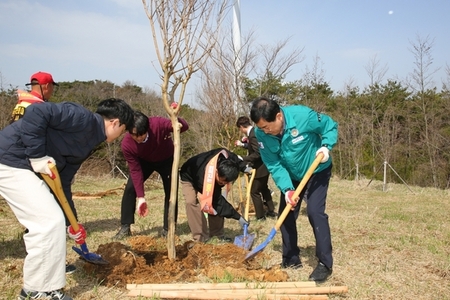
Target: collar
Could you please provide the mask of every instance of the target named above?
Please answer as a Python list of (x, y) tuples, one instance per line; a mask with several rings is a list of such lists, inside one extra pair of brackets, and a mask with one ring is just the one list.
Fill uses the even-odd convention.
[(30, 93), (31, 94), (34, 96), (35, 96), (41, 99), (42, 100), (44, 100), (41, 94), (42, 93), (39, 93), (35, 91), (32, 90)]
[(247, 130), (246, 135), (249, 136), (251, 129), (252, 131), (253, 126), (249, 126)]

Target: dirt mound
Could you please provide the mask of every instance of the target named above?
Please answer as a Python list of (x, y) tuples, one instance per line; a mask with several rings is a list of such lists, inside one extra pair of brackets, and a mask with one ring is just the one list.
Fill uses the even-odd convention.
[(101, 255), (110, 264), (105, 266), (98, 266), (87, 263), (83, 266), (88, 273), (93, 273), (99, 281), (108, 286), (118, 285), (124, 288), (126, 284), (161, 283), (215, 282), (260, 281), (271, 282), (278, 282), (287, 281), (288, 274), (277, 266), (267, 269), (262, 267), (260, 262), (265, 260), (263, 251), (250, 261), (244, 261), (246, 251), (230, 243), (226, 244), (206, 244), (196, 243), (192, 248), (188, 247), (190, 242), (176, 246), (177, 259), (169, 260), (167, 256), (166, 240), (162, 238), (156, 238), (145, 236), (136, 236), (129, 239), (129, 246), (116, 242), (100, 245), (96, 253)]

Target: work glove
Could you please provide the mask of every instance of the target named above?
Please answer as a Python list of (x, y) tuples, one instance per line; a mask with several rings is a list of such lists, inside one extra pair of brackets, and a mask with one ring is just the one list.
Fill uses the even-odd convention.
[(56, 164), (55, 160), (52, 157), (48, 156), (44, 156), (40, 158), (29, 158), (30, 163), (32, 168), (34, 172), (47, 174), (49, 176), (53, 179), (55, 179), (55, 174), (50, 170), (49, 165), (51, 163)]
[(316, 153), (316, 157), (319, 153), (323, 153), (323, 157), (320, 163), (324, 163), (328, 161), (329, 157), (329, 150), (328, 148), (323, 146), (324, 147), (319, 148)]
[(139, 216), (144, 217), (148, 214), (148, 209), (147, 204), (145, 198), (141, 197), (139, 197), (136, 211)]
[(171, 106), (174, 111), (178, 106), (178, 103), (174, 102), (173, 101), (170, 105), (170, 108)]
[(251, 173), (253, 169), (252, 167), (247, 165), (244, 171), (244, 173), (248, 174), (252, 174)]
[(244, 143), (238, 140), (235, 141), (235, 146), (243, 147), (244, 145)]
[(73, 225), (69, 225), (67, 229), (67, 232), (70, 238), (74, 240), (75, 240), (76, 243), (80, 245), (85, 243), (86, 236), (87, 236), (86, 232), (84, 228), (81, 224), (78, 224), (79, 229), (78, 230), (76, 233), (72, 226)]
[(299, 197), (298, 197), (295, 199), (292, 198), (295, 191), (293, 190), (289, 190), (285, 192), (285, 199), (286, 203), (291, 205), (292, 207), (291, 211), (292, 210), (293, 210), (297, 204), (299, 199)]
[(249, 222), (246, 220), (241, 216), (239, 220), (239, 223), (243, 229), (244, 226), (246, 226), (248, 227), (249, 226)]

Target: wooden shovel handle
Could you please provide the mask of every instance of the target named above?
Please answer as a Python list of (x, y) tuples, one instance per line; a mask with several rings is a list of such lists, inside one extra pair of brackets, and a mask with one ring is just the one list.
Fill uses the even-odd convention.
[(251, 172), (250, 180), (248, 180), (248, 174), (243, 175), (246, 176), (247, 180), (246, 193), (246, 202), (244, 218), (248, 221), (249, 215), (249, 207), (251, 195), (251, 188), (255, 177), (256, 171), (255, 169), (252, 169)]
[(59, 173), (55, 164), (51, 163), (49, 165), (50, 169), (55, 176), (54, 180), (48, 175), (44, 173), (41, 174), (44, 180), (54, 193), (61, 205), (65, 214), (67, 217), (74, 231), (78, 232), (79, 228), (78, 223), (71, 208), (65, 195), (63, 190), (60, 178)]
[[(292, 197), (292, 199), (294, 199), (298, 198), (300, 194), (315, 170), (320, 163), (323, 158), (323, 153), (319, 153), (316, 157), (311, 165), (303, 177), (301, 181), (295, 191)], [(280, 228), (286, 217), (290, 211), (292, 207), (292, 205), (288, 203), (287, 203), (285, 208), (282, 213), (279, 217), (274, 227), (277, 231)]]

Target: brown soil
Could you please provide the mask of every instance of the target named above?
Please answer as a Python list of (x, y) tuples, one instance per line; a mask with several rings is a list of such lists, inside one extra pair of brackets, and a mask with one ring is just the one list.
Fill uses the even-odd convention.
[(87, 263), (83, 266), (87, 272), (95, 275), (99, 281), (108, 286), (116, 286), (125, 287), (126, 284), (165, 283), (212, 282), (264, 281), (269, 282), (278, 282), (287, 281), (288, 277), (287, 273), (276, 266), (268, 269), (262, 268), (259, 262), (264, 259), (264, 252), (257, 254), (255, 258), (245, 261), (246, 251), (231, 243), (225, 244), (204, 244), (196, 243), (189, 249), (190, 242), (176, 246), (176, 260), (168, 260), (167, 253), (166, 240), (162, 238), (156, 238), (145, 236), (135, 236), (128, 239), (130, 246), (116, 242), (100, 245), (96, 253), (101, 255), (110, 264), (100, 266)]

